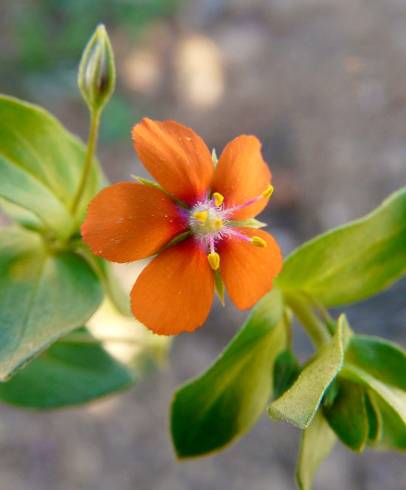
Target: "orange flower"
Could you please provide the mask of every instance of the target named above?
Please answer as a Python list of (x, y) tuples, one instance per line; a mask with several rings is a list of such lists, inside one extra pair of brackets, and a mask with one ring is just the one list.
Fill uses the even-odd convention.
[(281, 269), (282, 261), (280, 250), (272, 236), (264, 231), (244, 226), (244, 220), (254, 217), (264, 209), (272, 192), (271, 174), (261, 155), (261, 145), (256, 137), (243, 135), (236, 138), (226, 146), (215, 168), (209, 149), (201, 138), (190, 129), (173, 121), (159, 122), (144, 118), (132, 131), (135, 149), (144, 166), (160, 185), (154, 186), (143, 183), (118, 183), (101, 190), (90, 203), (87, 216), (82, 227), (82, 236), (94, 253), (114, 262), (130, 262), (158, 254), (140, 274), (131, 292), (132, 310), (136, 318), (157, 334), (170, 335), (193, 331), (205, 322), (212, 304), (215, 286), (215, 274), (221, 277), (231, 299), (238, 308), (243, 309), (251, 307), (272, 288), (272, 281)]

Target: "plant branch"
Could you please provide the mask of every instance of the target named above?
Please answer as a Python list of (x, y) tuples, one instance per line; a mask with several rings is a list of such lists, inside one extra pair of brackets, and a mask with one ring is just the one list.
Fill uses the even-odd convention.
[(83, 196), (87, 183), (90, 173), (95, 152), (100, 121), (100, 116), (101, 112), (99, 109), (91, 111), (90, 127), (86, 153), (85, 160), (81, 177), (80, 182), (73, 200), (71, 206), (71, 212), (73, 216), (76, 212)]
[(308, 334), (316, 348), (320, 348), (330, 340), (331, 335), (327, 326), (315, 313), (311, 303), (309, 301), (305, 296), (296, 295), (294, 296), (288, 296), (286, 300), (288, 304), (305, 330)]

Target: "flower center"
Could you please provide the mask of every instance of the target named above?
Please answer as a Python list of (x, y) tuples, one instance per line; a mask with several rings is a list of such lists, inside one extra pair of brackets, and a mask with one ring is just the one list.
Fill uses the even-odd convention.
[(221, 231), (225, 224), (224, 220), (222, 216), (222, 212), (220, 208), (216, 206), (211, 202), (207, 202), (196, 205), (191, 209), (189, 220), (190, 228), (195, 235), (202, 237), (215, 235)]

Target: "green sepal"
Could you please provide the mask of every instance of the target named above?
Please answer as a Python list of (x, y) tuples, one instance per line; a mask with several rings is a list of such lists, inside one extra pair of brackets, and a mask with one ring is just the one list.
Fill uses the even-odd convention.
[(255, 218), (248, 218), (250, 219), (235, 221), (237, 220), (232, 220), (230, 221), (230, 225), (236, 227), (244, 227), (258, 229), (263, 228), (267, 226), (267, 224), (258, 220)]
[(173, 195), (168, 192), (158, 183), (149, 179), (143, 178), (135, 175), (131, 175), (131, 177), (139, 183), (153, 188), (161, 191), (182, 208), (188, 209), (189, 207), (186, 203), (180, 200)]
[(215, 168), (218, 164), (218, 158), (217, 153), (215, 148), (212, 149), (211, 157), (212, 155), (212, 161)]
[(224, 283), (223, 281), (219, 270), (215, 270), (217, 271), (214, 271), (214, 278), (215, 290), (220, 302), (224, 307), (225, 304), (225, 290)]

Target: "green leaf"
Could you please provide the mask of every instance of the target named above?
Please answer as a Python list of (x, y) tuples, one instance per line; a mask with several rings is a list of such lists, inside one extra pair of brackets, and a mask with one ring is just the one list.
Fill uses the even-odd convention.
[(25, 368), (18, 372), (10, 381), (0, 384), (0, 400), (6, 403), (28, 408), (47, 409), (56, 408), (84, 403), (128, 387), (134, 380), (133, 374), (108, 354), (99, 343), (87, 344), (71, 341), (67, 338), (55, 343)]
[(326, 306), (337, 306), (361, 300), (379, 292), (401, 277), (406, 272), (406, 187), (391, 196), (373, 212), (365, 217), (328, 232), (306, 243), (291, 254), (286, 260), (282, 271), (277, 280), (278, 286), (284, 290), (300, 290), (320, 300)]
[(380, 439), (382, 430), (381, 417), (380, 417), (377, 409), (372, 402), (370, 395), (367, 390), (365, 394), (365, 406), (368, 419), (369, 432), (368, 433), (368, 445), (373, 445), (376, 441)]
[(44, 231), (44, 225), (35, 214), (28, 210), (16, 205), (13, 203), (4, 199), (0, 198), (0, 211), (3, 211), (9, 218), (15, 222), (20, 224), (24, 227), (33, 230), (40, 231)]
[(286, 390), (290, 388), (300, 373), (300, 364), (291, 350), (287, 349), (280, 353), (276, 359), (274, 367), (274, 378), (273, 397), (276, 399), (280, 397)]
[(348, 326), (345, 316), (343, 314), (339, 319), (336, 333), (329, 343), (325, 345), (302, 371), (293, 385), (279, 398), (270, 404), (269, 411), (269, 415), (275, 419), (287, 421), (300, 428), (303, 429), (309, 426), (318, 408), (324, 394), (342, 367), (344, 355), (344, 345), (347, 332)]
[(373, 392), (370, 392), (369, 397), (370, 395), (371, 402), (378, 416), (377, 416), (380, 429), (378, 436), (371, 444), (373, 448), (381, 450), (406, 450), (406, 424), (404, 420), (397, 411), (392, 408), (384, 399)]
[(82, 324), (91, 316), (101, 302), (102, 294), (98, 279), (86, 261), (78, 255), (69, 251), (52, 251), (39, 234), (15, 227), (0, 229), (0, 326), (0, 380), (4, 380), (12, 374), (14, 370), (21, 366), (61, 336)]
[(93, 166), (88, 186), (74, 221), (69, 211), (75, 192), (78, 186), (85, 157), (85, 149), (82, 143), (70, 133), (52, 116), (40, 107), (6, 96), (0, 96), (0, 196), (9, 201), (35, 214), (47, 228), (53, 231), (60, 237), (67, 237), (82, 220), (89, 200), (99, 188), (100, 176), (97, 164)]
[(362, 335), (355, 335), (351, 337), (345, 357), (346, 364), (353, 364), (366, 371), (372, 376), (384, 383), (392, 385), (406, 391), (406, 352), (399, 346), (378, 337)]
[(261, 414), (270, 396), (272, 384), (272, 370), (275, 358), (286, 345), (286, 331), (283, 322), (283, 306), (280, 291), (274, 290), (258, 303), (243, 327), (212, 367), (201, 376), (179, 389), (176, 393), (172, 404), (171, 423), (172, 437), (177, 454), (180, 458), (202, 455), (219, 449), (250, 429)]
[(338, 390), (333, 402), (331, 405), (323, 407), (323, 413), (330, 426), (334, 431), (341, 441), (351, 449), (359, 452), (363, 450), (367, 442), (369, 434), (369, 427), (367, 411), (365, 403), (365, 390), (363, 386), (351, 382), (344, 379), (338, 379)]
[(303, 431), (300, 449), (296, 475), (297, 482), (300, 490), (311, 490), (312, 485), (315, 474), (320, 465), (330, 453), (335, 443), (336, 439), (334, 432), (330, 428), (320, 412), (318, 412), (314, 418), (311, 424), (307, 429)]
[(349, 379), (363, 384), (376, 393), (397, 413), (397, 417), (401, 420), (403, 424), (406, 424), (406, 356), (403, 350), (394, 344), (375, 337), (361, 336), (353, 336), (350, 341), (345, 357), (345, 364), (342, 375)]
[(124, 289), (115, 274), (111, 263), (100, 257), (94, 255), (86, 244), (80, 239), (75, 243), (73, 243), (73, 248), (79, 255), (83, 256), (97, 274), (107, 295), (117, 311), (121, 314), (125, 316), (133, 317), (131, 311), (129, 294), (125, 293)]

